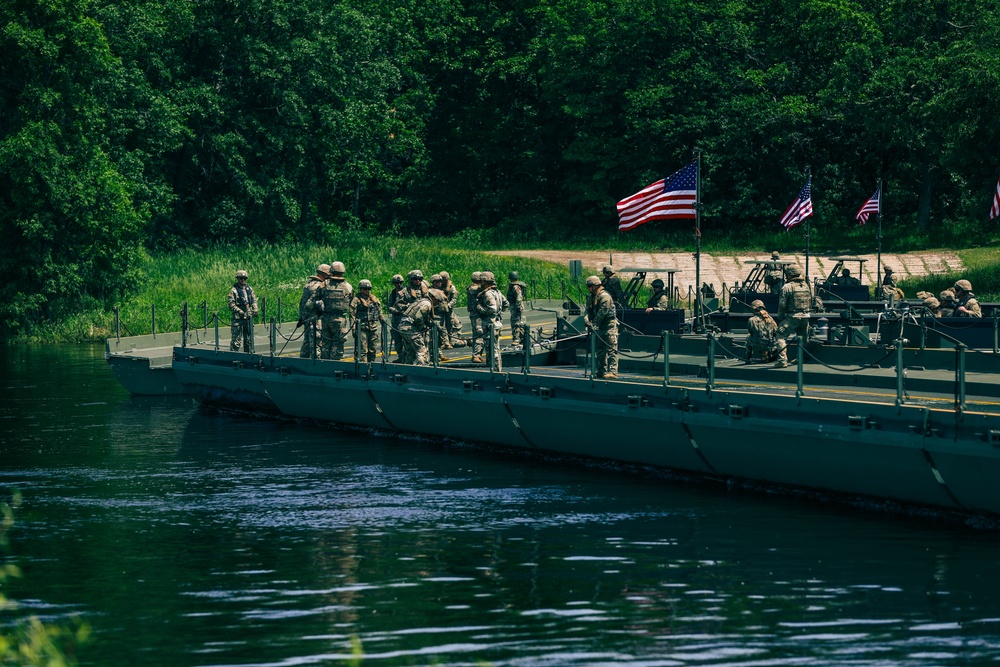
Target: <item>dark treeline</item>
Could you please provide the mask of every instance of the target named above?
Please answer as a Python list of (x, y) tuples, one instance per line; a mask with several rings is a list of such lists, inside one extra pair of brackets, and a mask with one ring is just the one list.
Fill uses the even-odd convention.
[(908, 229), (955, 228), (985, 219), (996, 178), (1000, 109), (1000, 17), (994, 0), (520, 0), (502, 3), (444, 0), (9, 0), (0, 6), (0, 234), (0, 319), (16, 330), (89, 301), (109, 303), (134, 285), (142, 254), (223, 241), (329, 241), (339, 229), (445, 235), (468, 229), (491, 235), (538, 239), (615, 229), (614, 202), (687, 163), (695, 146), (704, 151), (703, 213), (715, 229), (735, 230), (774, 224), (812, 169), (817, 224), (847, 224), (881, 177), (885, 180), (887, 218)]

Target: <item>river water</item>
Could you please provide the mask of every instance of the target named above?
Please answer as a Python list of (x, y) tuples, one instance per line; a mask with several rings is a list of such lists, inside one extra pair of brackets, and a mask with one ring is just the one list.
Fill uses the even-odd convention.
[[(362, 654), (364, 665), (967, 665), (1000, 661), (1000, 534), (937, 521), (826, 504), (814, 499), (764, 495), (555, 459), (526, 458), (464, 445), (211, 412), (184, 398), (131, 398), (112, 377), (99, 346), (0, 348), (0, 488), (24, 493), (8, 552), (24, 572), (6, 591), (29, 613), (57, 623), (77, 614), (91, 626), (94, 636), (78, 651), (83, 664), (108, 666), (341, 665)], [(438, 419), (460, 406), (434, 405), (427, 418)]]

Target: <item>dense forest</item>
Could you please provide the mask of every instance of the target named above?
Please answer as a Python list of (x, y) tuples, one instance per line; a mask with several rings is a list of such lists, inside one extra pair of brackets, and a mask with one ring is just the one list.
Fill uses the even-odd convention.
[(913, 230), (984, 225), (1000, 164), (1000, 17), (994, 0), (516, 0), (504, 3), (456, 0), (9, 0), (0, 5), (0, 320), (12, 331), (82, 301), (110, 303), (133, 285), (143, 254), (216, 243), (304, 241), (328, 242), (340, 230), (446, 235), (468, 230), (498, 238), (549, 238), (616, 228), (614, 202), (684, 165), (697, 147), (703, 154), (703, 218), (719, 229), (774, 225), (811, 170), (817, 223), (845, 224), (883, 178), (886, 217)]

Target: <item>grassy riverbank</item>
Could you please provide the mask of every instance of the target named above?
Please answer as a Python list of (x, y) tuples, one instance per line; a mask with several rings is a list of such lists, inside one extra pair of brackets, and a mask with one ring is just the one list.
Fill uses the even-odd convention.
[[(226, 298), (236, 268), (246, 268), (256, 293), (266, 301), (268, 318), (277, 316), (280, 299), (282, 320), (294, 320), (303, 283), (319, 263), (339, 260), (347, 264), (348, 278), (355, 286), (361, 278), (370, 278), (381, 296), (385, 294), (393, 274), (420, 268), (427, 275), (444, 269), (450, 272), (457, 285), (464, 288), (472, 271), (492, 269), (503, 286), (508, 272), (516, 269), (524, 280), (535, 283), (540, 296), (561, 297), (562, 285), (569, 280), (568, 267), (563, 263), (496, 255), (485, 241), (468, 234), (446, 239), (420, 239), (343, 234), (331, 245), (232, 246), (198, 250), (185, 250), (148, 259), (143, 268), (143, 282), (137, 294), (119, 306), (124, 335), (150, 333), (155, 306), (156, 331), (179, 331), (181, 306), (187, 301), (193, 327), (202, 325), (203, 313), (199, 306), (204, 300), (209, 317), (217, 311), (223, 321), (228, 321)], [(961, 277), (970, 279), (981, 300), (1000, 301), (1000, 250), (993, 248), (974, 248), (957, 251), (968, 269), (961, 275), (934, 275), (907, 281), (901, 285), (909, 297), (924, 289), (937, 293)], [(15, 342), (50, 342), (97, 341), (114, 334), (114, 312), (95, 307), (54, 322), (45, 323)], [(735, 248), (724, 244), (706, 244), (705, 251), (717, 254), (746, 251), (747, 246)], [(686, 247), (683, 243), (672, 247), (654, 247), (651, 243), (641, 248), (649, 253)], [(626, 249), (619, 243), (609, 243), (602, 248)], [(590, 243), (585, 243), (575, 249), (591, 249)]]

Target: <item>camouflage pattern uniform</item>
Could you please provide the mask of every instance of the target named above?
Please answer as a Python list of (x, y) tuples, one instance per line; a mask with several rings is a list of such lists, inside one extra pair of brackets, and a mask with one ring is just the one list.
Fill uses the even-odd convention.
[(322, 289), (331, 269), (328, 264), (321, 264), (317, 269), (317, 274), (309, 277), (300, 299), (299, 310), (299, 321), (304, 331), (302, 344), (299, 355), (302, 358), (319, 358), (320, 350), (318, 333), (321, 332), (321, 319), (323, 311)]
[(938, 299), (932, 296), (928, 296), (922, 300), (922, 305), (926, 313), (927, 313), (932, 317), (937, 318), (941, 317), (940, 310), (940, 303)]
[(471, 284), (466, 288), (467, 294), (467, 309), (471, 323), (473, 356), (472, 361), (479, 363), (483, 363), (484, 339), (482, 322), (478, 313), (478, 298), (481, 288), (481, 272), (474, 272), (471, 276)]
[(458, 291), (451, 279), (450, 274), (446, 271), (442, 271), (440, 274), (443, 280), (443, 290), (448, 306), (448, 316), (444, 322), (449, 347), (462, 347), (466, 345), (466, 341), (462, 337), (462, 322), (456, 311), (458, 296)]
[(647, 301), (646, 313), (648, 313), (654, 310), (667, 310), (669, 305), (669, 296), (665, 288), (664, 282), (660, 279), (656, 279), (650, 284), (653, 288), (653, 292)]
[(776, 335), (777, 339), (778, 359), (775, 365), (779, 367), (784, 367), (788, 366), (787, 353), (787, 337), (794, 332), (800, 339), (799, 344), (804, 344), (808, 330), (809, 316), (812, 300), (811, 288), (805, 281), (797, 267), (791, 266), (785, 271), (788, 280), (782, 289), (779, 299), (778, 316), (781, 321), (778, 327)]
[(953, 316), (958, 317), (981, 318), (982, 314), (981, 307), (972, 290), (971, 282), (963, 279), (956, 282), (953, 288), (956, 298), (956, 304)]
[(509, 273), (509, 283), (506, 298), (509, 304), (510, 310), (510, 320), (512, 344), (516, 346), (524, 344), (524, 326), (525, 320), (524, 316), (525, 300), (525, 296), (527, 292), (527, 287), (525, 283), (519, 280), (518, 272), (513, 271)]
[(350, 309), (355, 322), (355, 327), (358, 359), (370, 363), (375, 361), (380, 340), (380, 332), (381, 326), (385, 319), (382, 312), (382, 304), (371, 290), (371, 282), (363, 279), (359, 284), (359, 293), (352, 299)]
[(596, 339), (595, 345), (596, 369), (595, 377), (611, 379), (617, 377), (618, 367), (618, 330), (615, 303), (611, 296), (605, 289), (597, 276), (589, 276), (586, 283), (590, 292), (587, 298), (585, 324), (592, 329)]
[(940, 293), (939, 297), (941, 305), (938, 312), (938, 317), (953, 317), (956, 305), (955, 298), (955, 294), (952, 290), (948, 289)]
[(404, 346), (401, 335), (399, 331), (399, 324), (406, 306), (405, 299), (405, 291), (404, 280), (401, 275), (397, 274), (392, 279), (393, 287), (390, 292), (388, 298), (387, 308), (390, 314), (390, 335), (393, 347), (397, 355), (396, 362), (403, 356)]
[(502, 360), (500, 340), (502, 333), (502, 314), (506, 300), (496, 287), (495, 279), (492, 272), (481, 272), (482, 286), (478, 294), (477, 311), (482, 324), (484, 338), (489, 337), (492, 330), (493, 347), (492, 354), (492, 364), (493, 370), (498, 372), (502, 370)]
[(231, 336), (230, 351), (239, 351), (242, 346), (246, 353), (253, 354), (254, 352), (253, 318), (258, 312), (257, 301), (253, 290), (246, 281), (248, 277), (247, 271), (239, 270), (236, 274), (236, 281), (228, 295), (228, 305), (231, 312)]
[[(772, 264), (766, 270), (764, 276), (764, 283), (769, 289), (771, 294), (780, 294), (785, 282), (785, 271), (782, 265), (778, 264)], [(780, 256), (778, 252), (771, 252), (771, 261), (775, 262), (779, 260)]]
[(620, 279), (616, 276), (612, 266), (606, 264), (602, 270), (605, 277), (601, 282), (603, 289), (610, 295), (616, 306), (623, 307), (624, 291), (622, 287)]
[(882, 299), (894, 299), (898, 300), (904, 298), (904, 294), (902, 290), (898, 288), (896, 279), (893, 274), (893, 269), (889, 267), (883, 267), (885, 274), (880, 288), (880, 292), (877, 296)]
[(776, 346), (776, 340), (777, 324), (767, 311), (762, 301), (756, 300), (751, 303), (754, 314), (748, 321), (748, 334), (746, 352), (746, 363), (751, 363), (756, 356), (763, 361), (768, 361)]
[[(439, 338), (438, 347), (439, 361), (448, 361), (447, 357), (443, 356), (441, 350), (452, 348), (447, 333), (447, 324), (450, 320), (452, 315), (447, 296), (444, 291), (444, 278), (439, 274), (434, 274), (431, 278), (432, 289), (438, 290), (441, 294), (442, 298), (439, 300), (435, 300), (435, 308), (434, 312), (436, 321), (441, 325), (437, 328)], [(428, 340), (428, 348), (433, 348), (432, 342), (433, 330), (431, 330), (431, 336)]]
[(433, 310), (434, 306), (430, 297), (419, 293), (414, 300), (407, 305), (402, 316), (399, 327), (404, 347), (400, 352), (399, 364), (429, 365), (429, 356), (426, 341), (427, 330), (433, 325), (434, 319)]
[(354, 291), (352, 285), (344, 279), (342, 270), (343, 264), (334, 261), (331, 269), (333, 273), (324, 286), (323, 293), (324, 311), (322, 333), (321, 358), (339, 360), (343, 358), (345, 343), (349, 326), (350, 306)]

